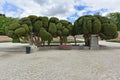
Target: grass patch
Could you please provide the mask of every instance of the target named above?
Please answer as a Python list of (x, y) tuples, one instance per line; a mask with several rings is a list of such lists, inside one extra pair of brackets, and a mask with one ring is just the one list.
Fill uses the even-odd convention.
[(0, 41), (0, 43), (9, 42), (13, 42), (10, 40), (2, 40), (4, 41)]
[(107, 40), (107, 42), (113, 42), (120, 43), (120, 40)]
[[(55, 40), (51, 41), (51, 43), (60, 43), (60, 41), (58, 40)], [(75, 43), (74, 40), (68, 40), (67, 43)], [(85, 41), (77, 40), (76, 43), (83, 43)]]

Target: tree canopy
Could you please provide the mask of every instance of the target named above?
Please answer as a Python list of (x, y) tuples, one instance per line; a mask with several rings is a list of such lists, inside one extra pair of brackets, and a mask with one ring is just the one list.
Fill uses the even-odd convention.
[(18, 22), (18, 19), (16, 18), (7, 17), (3, 14), (0, 14), (0, 35), (5, 35), (5, 27), (8, 26), (14, 22)]
[[(76, 34), (79, 34), (80, 33), (84, 35), (85, 41), (85, 45), (90, 46), (90, 38), (92, 34), (97, 34), (98, 35), (103, 39), (112, 39), (117, 37), (117, 28), (115, 24), (109, 19), (105, 17), (103, 17), (99, 15), (91, 16), (93, 15), (85, 15), (87, 16), (83, 16), (79, 18), (75, 21), (74, 26), (76, 28), (72, 28), (74, 29), (75, 32), (76, 30)], [(79, 28), (79, 32), (78, 30)]]
[(45, 45), (45, 41), (49, 42), (48, 43), (49, 46), (54, 37), (55, 38), (59, 37), (61, 46), (62, 44), (67, 42), (67, 37), (71, 35), (75, 37), (77, 35), (83, 34), (83, 36), (85, 39), (85, 43), (88, 47), (90, 44), (90, 38), (93, 34), (97, 35), (101, 37), (101, 39), (111, 39), (116, 38), (118, 34), (117, 33), (117, 27), (115, 23), (118, 19), (112, 20), (109, 16), (109, 18), (98, 15), (87, 15), (79, 17), (73, 24), (70, 22), (66, 20), (61, 20), (56, 17), (53, 17), (49, 18), (45, 16), (43, 16), (29, 15), (28, 17), (24, 17), (20, 19), (11, 18), (1, 14), (0, 17), (0, 32), (1, 34), (1, 29), (3, 29), (7, 36), (13, 38), (13, 42), (20, 42), (21, 39), (25, 39), (30, 42), (32, 43), (30, 44), (35, 44), (37, 46)]
[(117, 30), (120, 31), (120, 12), (116, 12), (114, 13), (110, 13), (106, 16), (113, 21), (117, 26)]

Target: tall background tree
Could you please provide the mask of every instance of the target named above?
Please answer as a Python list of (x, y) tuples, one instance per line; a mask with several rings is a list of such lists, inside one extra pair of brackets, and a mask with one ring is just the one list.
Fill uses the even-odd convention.
[(100, 20), (101, 24), (101, 30), (99, 36), (102, 38), (100, 39), (105, 39), (105, 40), (109, 39), (113, 39), (117, 37), (118, 35), (117, 29), (117, 25), (110, 19), (109, 18), (98, 15), (94, 16), (96, 17)]
[(8, 26), (14, 22), (18, 22), (19, 20), (17, 18), (7, 17), (3, 14), (0, 14), (0, 35), (5, 35), (5, 27)]
[(117, 26), (117, 30), (120, 31), (120, 12), (116, 12), (114, 13), (110, 13), (106, 16), (113, 21)]

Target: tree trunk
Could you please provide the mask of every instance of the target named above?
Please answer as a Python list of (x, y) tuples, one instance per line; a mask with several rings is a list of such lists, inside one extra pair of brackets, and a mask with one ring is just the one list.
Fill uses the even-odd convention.
[(29, 37), (29, 44), (32, 45), (33, 45), (33, 41), (32, 37)]
[(60, 45), (64, 44), (63, 43), (63, 39), (60, 35)]
[(76, 36), (73, 36), (74, 38), (75, 45), (77, 45)]
[(90, 46), (90, 39), (89, 38), (85, 38), (85, 46)]
[(63, 36), (63, 40), (62, 38), (64, 45), (66, 45), (67, 41), (67, 37), (65, 36)]
[(48, 42), (48, 46), (49, 46), (51, 41), (49, 39)]
[(86, 34), (88, 35), (83, 35), (85, 42), (85, 46), (89, 46), (90, 48), (90, 42), (91, 38), (90, 37), (91, 35)]

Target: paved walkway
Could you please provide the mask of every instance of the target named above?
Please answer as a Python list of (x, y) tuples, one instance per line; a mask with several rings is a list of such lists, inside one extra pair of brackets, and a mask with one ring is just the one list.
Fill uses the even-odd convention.
[(103, 41), (99, 41), (99, 44), (102, 45), (109, 47), (115, 48), (119, 47), (118, 48), (120, 47), (120, 43), (110, 42)]
[(103, 41), (104, 42), (100, 42), (100, 44), (105, 44), (103, 45), (114, 47), (112, 46), (118, 47), (113, 49), (95, 50), (45, 50), (47, 51), (43, 50), (38, 52), (36, 52), (30, 54), (26, 54), (23, 52), (7, 52), (9, 53), (4, 52), (0, 52), (0, 80), (120, 80), (120, 66), (119, 62), (120, 58), (120, 53), (119, 44), (113, 43), (107, 43)]

